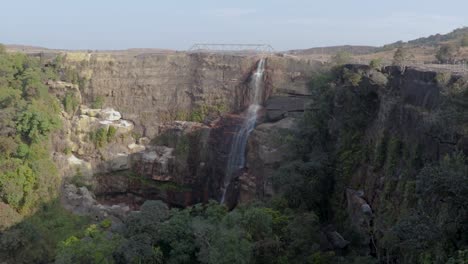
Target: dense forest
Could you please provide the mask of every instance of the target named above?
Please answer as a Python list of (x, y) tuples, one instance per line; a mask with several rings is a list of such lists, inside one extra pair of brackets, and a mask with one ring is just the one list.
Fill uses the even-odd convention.
[[(184, 208), (170, 208), (161, 201), (146, 201), (138, 211), (132, 212), (122, 224), (114, 224), (108, 219), (97, 222), (86, 217), (73, 215), (61, 208), (59, 196), (61, 180), (51, 157), (51, 135), (61, 129), (60, 116), (62, 111), (72, 112), (76, 105), (71, 98), (61, 101), (48, 93), (47, 80), (70, 80), (70, 74), (60, 64), (60, 58), (47, 61), (17, 53), (7, 53), (0, 48), (0, 259), (20, 263), (274, 263), (356, 264), (377, 263), (465, 263), (468, 258), (468, 170), (466, 153), (457, 145), (436, 158), (425, 156), (425, 146), (416, 142), (412, 145), (399, 129), (386, 129), (382, 136), (371, 139), (364, 132), (377, 117), (380, 101), (396, 95), (394, 90), (385, 90), (385, 96), (378, 96), (369, 73), (382, 77), (381, 69), (368, 67), (362, 69), (347, 65), (326, 67), (316, 72), (310, 81), (311, 103), (297, 124), (297, 128), (277, 137), (295, 149), (272, 177), (276, 195), (252, 203), (239, 205), (231, 211), (216, 201)], [(364, 165), (382, 176), (387, 183), (381, 195), (379, 218), (364, 219), (365, 227), (358, 230), (345, 213), (347, 188), (354, 184), (351, 179)], [(428, 130), (439, 136), (466, 133), (468, 84), (459, 80), (445, 81), (438, 75), (443, 92), (441, 104), (426, 113), (432, 117)], [(323, 246), (327, 237), (337, 245)]]

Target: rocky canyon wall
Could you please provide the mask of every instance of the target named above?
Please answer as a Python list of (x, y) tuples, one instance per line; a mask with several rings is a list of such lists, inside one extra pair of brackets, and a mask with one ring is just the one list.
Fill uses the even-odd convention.
[[(163, 199), (174, 205), (183, 206), (211, 199), (219, 199), (219, 192), (225, 172), (231, 141), (237, 127), (242, 121), (241, 113), (249, 103), (249, 83), (260, 56), (245, 56), (199, 53), (79, 53), (74, 52), (64, 54), (64, 66), (78, 73), (79, 88), (70, 84), (65, 85), (73, 88), (82, 105), (73, 115), (64, 113), (66, 133), (57, 137), (55, 146), (70, 150), (72, 156), (55, 157), (63, 164), (72, 164), (65, 171), (70, 177), (78, 171), (93, 187), (97, 195), (107, 196), (132, 194), (144, 199)], [(261, 120), (277, 120), (303, 111), (307, 90), (307, 81), (319, 65), (314, 62), (288, 57), (272, 55), (267, 56), (263, 102), (270, 111), (261, 112)], [(130, 124), (126, 130), (102, 146), (96, 146), (90, 135), (121, 122)], [(111, 108), (119, 114), (119, 120), (110, 121), (102, 117), (107, 108)], [(90, 109), (98, 99), (103, 101), (102, 110)], [(51, 87), (61, 101), (67, 92)], [(236, 204), (238, 188), (230, 199)], [(147, 180), (134, 179), (136, 175)]]
[[(123, 117), (135, 123), (137, 131), (143, 135), (151, 138), (158, 134), (158, 125), (164, 122), (178, 120), (202, 121), (206, 116), (239, 111), (246, 105), (244, 94), (247, 87), (246, 84), (259, 56), (244, 56), (216, 54), (175, 52), (171, 53), (69, 53), (65, 54), (65, 63), (79, 72), (81, 80), (81, 90), (84, 103), (89, 104), (98, 98), (102, 98), (105, 106), (115, 108), (122, 113)], [(304, 80), (318, 64), (313, 62), (273, 55), (268, 57), (270, 88), (272, 93), (300, 93), (305, 90)]]

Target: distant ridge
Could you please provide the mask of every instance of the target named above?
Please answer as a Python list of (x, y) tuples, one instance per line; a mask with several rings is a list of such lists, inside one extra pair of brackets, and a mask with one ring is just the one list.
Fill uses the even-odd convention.
[(446, 34), (439, 34), (431, 35), (427, 37), (423, 37), (405, 42), (401, 41), (382, 46), (385, 48), (390, 47), (396, 47), (404, 45), (405, 46), (437, 46), (445, 42), (461, 41), (462, 38), (466, 35), (468, 35), (468, 27), (463, 27), (454, 30)]
[(103, 53), (170, 53), (177, 52), (174, 50), (167, 49), (151, 48), (132, 48), (121, 50), (93, 50), (83, 49), (79, 50), (79, 49), (75, 50), (63, 49), (51, 49), (43, 47), (37, 46), (24, 45), (16, 44), (7, 44), (6, 47), (8, 51), (14, 52), (18, 52), (30, 54), (41, 53), (49, 53), (72, 52), (80, 52)]
[[(405, 42), (399, 41), (378, 47), (362, 45), (345, 45), (335, 46), (317, 47), (305, 49), (296, 49), (285, 51), (286, 54), (299, 55), (311, 55), (318, 54), (333, 55), (340, 51), (348, 52), (354, 55), (364, 55), (371, 54), (376, 52), (394, 49), (401, 46), (410, 47), (436, 47), (442, 44), (451, 42), (455, 43), (461, 40), (463, 37), (468, 35), (468, 27), (463, 27), (454, 30), (446, 34), (437, 34), (426, 37), (419, 38)], [(177, 52), (177, 50), (153, 48), (132, 48), (120, 50), (89, 50), (83, 49), (79, 50), (53, 49), (37, 46), (13, 44), (10, 45), (6, 44), (7, 50), (15, 52), (32, 53), (47, 53), (70, 52), (117, 53), (168, 53)]]
[(343, 51), (348, 52), (354, 55), (360, 55), (369, 54), (375, 52), (377, 49), (377, 47), (369, 46), (361, 46), (348, 45), (344, 45), (340, 46), (318, 47), (314, 48), (298, 50), (291, 50), (286, 53), (298, 55), (327, 54), (335, 54), (340, 51)]

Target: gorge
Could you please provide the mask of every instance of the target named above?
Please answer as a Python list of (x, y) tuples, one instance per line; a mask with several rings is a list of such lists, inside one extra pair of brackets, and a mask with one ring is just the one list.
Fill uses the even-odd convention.
[[(465, 75), (442, 69), (436, 70), (414, 66), (324, 62), (290, 54), (249, 54), (194, 52), (155, 52), (129, 50), (109, 52), (78, 51), (33, 53), (20, 58), (25, 62), (16, 63), (20, 55), (0, 54), (5, 61), (11, 61), (11, 73), (2, 84), (13, 87), (0, 94), (1, 114), (5, 117), (0, 136), (4, 160), (0, 162), (0, 231), (0, 263), (180, 263), (442, 263), (466, 255), (466, 193), (468, 141), (467, 96), (468, 81)], [(42, 243), (47, 230), (57, 230), (57, 241)], [(28, 82), (31, 65), (40, 77), (37, 82)], [(13, 172), (20, 183), (8, 186), (3, 179), (13, 179)], [(11, 195), (18, 187), (25, 189), (21, 197)], [(53, 214), (62, 207), (68, 211)], [(27, 129), (38, 122), (43, 125)]]

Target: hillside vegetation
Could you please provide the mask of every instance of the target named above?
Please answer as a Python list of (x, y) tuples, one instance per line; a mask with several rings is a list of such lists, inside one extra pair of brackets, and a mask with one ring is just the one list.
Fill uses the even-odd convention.
[(14, 259), (16, 263), (30, 263), (49, 260), (53, 258), (56, 244), (74, 232), (79, 230), (86, 221), (63, 210), (57, 201), (61, 182), (57, 169), (52, 160), (50, 136), (61, 127), (60, 116), (61, 105), (57, 99), (48, 93), (47, 81), (59, 78), (58, 69), (54, 67), (45, 67), (39, 59), (17, 53), (6, 53), (0, 45), (0, 256), (0, 260)]

